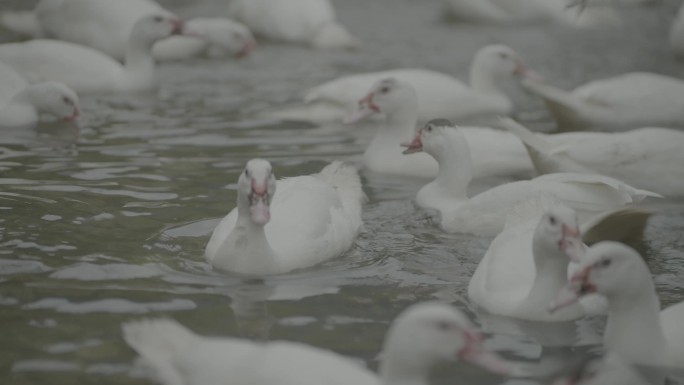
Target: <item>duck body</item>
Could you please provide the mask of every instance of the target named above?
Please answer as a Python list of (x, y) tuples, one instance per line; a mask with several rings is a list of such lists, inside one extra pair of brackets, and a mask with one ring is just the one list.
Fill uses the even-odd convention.
[(0, 106), (7, 104), (15, 95), (25, 89), (28, 84), (26, 80), (10, 67), (1, 62), (0, 63)]
[[(135, 24), (142, 18), (152, 15), (165, 15), (171, 17), (172, 13), (151, 0), (123, 0), (119, 1), (99, 0), (41, 0), (32, 12), (7, 12), (0, 15), (0, 23), (12, 30), (30, 35), (36, 38), (46, 38), (65, 41), (93, 48), (121, 62), (126, 59), (127, 49)], [(227, 18), (196, 18), (188, 21), (185, 27), (191, 36), (173, 36), (162, 40), (153, 45), (152, 55), (155, 59), (162, 61), (186, 59), (200, 55), (219, 57), (237, 54), (248, 54), (254, 46), (254, 41), (250, 31), (243, 25)]]
[(670, 30), (669, 40), (670, 46), (675, 56), (680, 59), (684, 59), (684, 6), (680, 6), (679, 10), (677, 13)]
[(470, 65), (469, 85), (452, 76), (427, 69), (400, 69), (351, 75), (336, 79), (311, 89), (306, 93), (303, 106), (293, 106), (270, 112), (269, 116), (285, 120), (307, 121), (317, 123), (339, 121), (355, 112), (360, 98), (375, 84), (385, 79), (395, 79), (413, 88), (417, 99), (418, 107), (415, 118), (423, 123), (436, 117), (448, 118), (460, 123), (486, 120), (497, 116), (510, 114), (513, 104), (500, 87), (504, 81), (515, 76), (528, 76), (530, 72), (518, 54), (509, 47), (501, 45), (489, 45), (479, 49)]
[(34, 83), (51, 80), (57, 80), (66, 84), (78, 92), (84, 92), (121, 91), (125, 89), (133, 91), (149, 89), (154, 86), (153, 78), (144, 78), (137, 84), (127, 78), (124, 67), (113, 59), (97, 51), (85, 46), (57, 40), (41, 39), (35, 39), (21, 43), (10, 43), (0, 45), (0, 59), (19, 71), (29, 82)]
[(647, 196), (659, 196), (650, 192), (635, 189), (617, 180), (603, 176), (572, 173), (558, 173), (545, 175), (526, 181), (511, 182), (493, 188), (464, 201), (458, 201), (442, 195), (429, 185), (420, 190), (416, 199), (419, 206), (440, 210), (442, 217), (441, 225), (446, 232), (460, 232), (494, 236), (503, 229), (506, 218), (515, 204), (522, 202), (532, 196), (543, 194), (550, 194), (558, 198), (565, 204), (576, 210), (581, 220), (584, 221), (602, 212), (619, 208), (641, 200)]
[(621, 133), (566, 133), (553, 135), (552, 142), (558, 143), (556, 152), (565, 155), (585, 167), (599, 174), (606, 175), (625, 182), (638, 188), (649, 190), (670, 197), (684, 196), (684, 169), (678, 165), (684, 164), (684, 132), (665, 128), (647, 127)]
[(684, 195), (684, 170), (677, 166), (684, 163), (684, 132), (670, 129), (650, 127), (617, 133), (585, 132), (563, 133), (550, 135), (536, 134), (511, 119), (501, 119), (502, 125), (520, 139), (525, 145), (536, 171), (540, 174), (566, 172), (579, 172), (604, 175), (623, 181), (638, 188), (650, 190), (665, 196), (674, 197)]
[(89, 47), (63, 41), (46, 39), (36, 39), (21, 43), (0, 44), (0, 60), (11, 66), (31, 83), (50, 80), (62, 82), (77, 92), (136, 92), (152, 89), (155, 85), (155, 61), (151, 54), (152, 47), (155, 42), (171, 35), (181, 33), (183, 22), (172, 16), (152, 15), (140, 19), (135, 26), (129, 42), (125, 66), (99, 51)]
[[(392, 77), (376, 82), (358, 103), (356, 110), (344, 120), (348, 123), (355, 123), (379, 114), (384, 116), (382, 120), (372, 122), (376, 129), (376, 133), (363, 155), (364, 168), (380, 173), (427, 178), (436, 177), (438, 169), (437, 163), (430, 155), (420, 153), (407, 157), (401, 154), (401, 145), (415, 136), (419, 105), (415, 89), (408, 83)], [(464, 127), (462, 131), (473, 150), (473, 173), (476, 178), (494, 176), (530, 173), (532, 165), (524, 147), (516, 137), (512, 134), (484, 127)]]
[[(117, 60), (124, 60), (128, 43), (133, 26), (140, 18), (155, 14), (173, 15), (154, 1), (148, 0), (122, 0), (118, 1), (98, 0), (41, 0), (33, 11), (29, 12), (25, 19), (31, 19), (28, 15), (32, 15), (35, 26), (31, 34), (35, 37), (47, 38), (66, 41), (90, 47), (102, 52)], [(3, 14), (3, 19), (15, 18), (13, 14)]]
[(355, 48), (359, 43), (342, 25), (337, 22), (334, 9), (329, 0), (232, 0), (228, 8), (228, 14), (247, 25), (254, 33), (271, 40), (292, 43), (307, 44), (315, 48), (327, 49), (344, 48)]
[(680, 368), (684, 368), (684, 332), (681, 326), (684, 321), (684, 302), (680, 302), (666, 308), (660, 312), (660, 324), (664, 334), (667, 338), (668, 342), (667, 347), (667, 355), (670, 357), (671, 365)]
[(619, 23), (619, 19), (614, 10), (604, 7), (588, 6), (580, 12), (576, 9), (568, 7), (568, 2), (563, 0), (446, 0), (448, 12), (452, 17), (469, 22), (504, 24), (516, 24), (532, 22), (552, 22), (572, 27), (583, 28), (603, 27), (607, 25), (615, 25)]
[(174, 321), (161, 319), (154, 321), (142, 321), (127, 324), (124, 330), (127, 341), (155, 370), (155, 376), (162, 384), (175, 385), (223, 385), (229, 380), (231, 384), (239, 385), (258, 384), (290, 384), (294, 385), (323, 383), (343, 385), (349, 383), (375, 385), (379, 384), (377, 376), (369, 370), (347, 358), (333, 352), (293, 342), (277, 341), (266, 343), (259, 343), (233, 338), (208, 338), (197, 335)]
[(603, 295), (608, 300), (608, 318), (604, 334), (604, 344), (607, 351), (614, 353), (631, 363), (680, 368), (684, 368), (684, 361), (681, 354), (684, 348), (684, 340), (680, 325), (684, 320), (684, 303), (675, 304), (661, 312), (660, 303), (648, 268), (640, 255), (628, 246), (615, 242), (603, 241), (589, 247), (570, 283), (561, 290), (550, 307), (551, 311), (573, 304), (584, 296), (595, 293)]
[(437, 177), (418, 191), (415, 202), (421, 207), (436, 210), (441, 214), (441, 226), (445, 231), (477, 234), (487, 236), (495, 236), (503, 229), (506, 217), (514, 205), (539, 194), (551, 194), (577, 212), (581, 221), (605, 211), (613, 210), (643, 199), (647, 196), (660, 196), (648, 191), (638, 190), (617, 180), (599, 175), (572, 173), (562, 173), (543, 175), (532, 180), (512, 182), (497, 186), (473, 197), (468, 197), (468, 187), (472, 179), (472, 170), (469, 145), (460, 128), (453, 127), (451, 122), (439, 118), (427, 124), (407, 146), (405, 153), (424, 151), (436, 159), (439, 165), (439, 171)]
[[(392, 70), (346, 76), (318, 86), (308, 91), (304, 99), (308, 108), (317, 109), (326, 109), (320, 105), (325, 105), (331, 113), (327, 116), (322, 117), (324, 121), (340, 121), (356, 109), (359, 98), (366, 93), (372, 84), (387, 78), (393, 78), (411, 85), (415, 90), (418, 102), (418, 110), (417, 121), (426, 122), (436, 116), (441, 116), (459, 121), (474, 120), (478, 118), (498, 115), (508, 115), (512, 109), (512, 104), (508, 99), (497, 94), (489, 95), (485, 93), (478, 93), (458, 79), (450, 75), (434, 71), (422, 69), (398, 69)], [(302, 119), (308, 119), (305, 114)]]
[[(563, 309), (564, 311), (552, 314), (547, 311), (548, 304), (552, 301), (557, 292), (567, 283), (567, 272), (569, 260), (558, 247), (545, 247), (537, 229), (544, 225), (539, 221), (545, 221), (544, 195), (540, 195), (519, 203), (508, 217), (504, 230), (493, 240), (470, 280), (468, 288), (469, 299), (488, 312), (492, 314), (540, 322), (561, 322), (573, 320), (584, 316), (584, 311), (579, 304)], [(559, 215), (549, 214), (545, 217), (553, 217), (555, 221), (560, 221)], [(535, 252), (542, 254), (546, 253), (551, 255), (535, 255)], [(567, 207), (555, 209), (567, 211)]]
[(40, 114), (49, 114), (61, 119), (72, 121), (80, 115), (78, 97), (75, 92), (63, 84), (55, 82), (43, 82), (31, 85), (10, 67), (0, 62), (0, 127), (15, 127), (30, 126), (40, 122)]
[[(513, 135), (508, 135), (498, 130), (486, 127), (460, 127), (474, 154), (472, 161), (474, 178), (483, 178), (497, 176), (523, 175), (531, 173), (533, 168), (525, 149)], [(381, 173), (422, 178), (435, 178), (438, 173), (438, 163), (428, 154), (417, 153), (409, 157), (401, 154), (400, 144), (405, 142), (415, 134), (415, 128), (408, 126), (403, 130), (396, 130), (400, 127), (390, 127), (394, 122), (378, 122), (378, 132), (369, 145), (363, 155), (363, 162), (365, 167), (370, 170)], [(397, 135), (402, 131), (404, 135)]]
[(270, 206), (273, 218), (263, 228), (262, 234), (249, 222), (249, 218), (240, 218), (240, 208), (233, 209), (219, 224), (214, 231), (205, 251), (206, 256), (213, 266), (238, 273), (258, 275), (277, 274), (311, 266), (341, 254), (351, 247), (362, 225), (361, 214), (364, 198), (358, 173), (352, 167), (335, 161), (317, 174), (283, 179), (276, 183), (277, 191)]
[(530, 91), (542, 97), (556, 120), (561, 131), (593, 130), (604, 131), (623, 131), (641, 127), (656, 126), (677, 128), (684, 127), (684, 82), (678, 79), (653, 73), (637, 72), (590, 82), (577, 88), (571, 93), (540, 82), (527, 79), (522, 84)]
[(464, 314), (448, 305), (430, 302), (412, 305), (399, 314), (390, 326), (383, 344), (379, 375), (374, 374), (364, 367), (336, 353), (302, 344), (282, 341), (270, 342), (255, 342), (231, 338), (214, 338), (199, 336), (176, 322), (167, 319), (132, 321), (122, 326), (125, 341), (140, 355), (143, 362), (154, 371), (158, 380), (167, 385), (223, 385), (228, 382), (235, 385), (264, 384), (309, 385), (322, 384), (341, 385), (345, 384), (378, 385), (400, 384), (411, 385), (427, 385), (430, 371), (436, 364), (452, 361), (456, 358), (502, 374), (510, 372), (510, 366), (495, 354), (483, 347), (482, 337)]
[(592, 241), (611, 239), (615, 240), (641, 236), (651, 213), (643, 210), (621, 209), (603, 213), (580, 225), (575, 211), (565, 206), (553, 195), (544, 193), (517, 204), (507, 218), (505, 227), (493, 240), (472, 277), (468, 289), (469, 298), (483, 309), (492, 314), (540, 322), (561, 322), (574, 320), (589, 314), (604, 314), (607, 309), (607, 302), (599, 296), (584, 297), (580, 301), (557, 312), (549, 313), (548, 306), (568, 282), (568, 276), (575, 272), (586, 248), (581, 237), (589, 233)]

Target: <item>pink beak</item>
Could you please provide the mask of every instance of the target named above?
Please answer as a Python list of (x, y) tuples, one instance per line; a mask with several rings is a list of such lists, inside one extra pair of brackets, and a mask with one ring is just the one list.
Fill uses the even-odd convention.
[(510, 374), (512, 370), (510, 363), (505, 360), (495, 353), (487, 350), (483, 347), (484, 336), (480, 332), (472, 330), (465, 330), (463, 334), (465, 338), (465, 345), (458, 353), (458, 359), (462, 361), (470, 363), (492, 372), (504, 375)]
[(183, 21), (179, 19), (172, 19), (171, 22), (173, 28), (172, 29), (172, 34), (175, 35), (183, 34), (184, 32), (184, 25), (185, 25)]
[(562, 227), (562, 235), (561, 239), (558, 243), (559, 249), (563, 251), (572, 261), (579, 262), (586, 251), (586, 247), (583, 243), (579, 227), (571, 228), (563, 224)]
[(68, 122), (72, 122), (76, 120), (80, 115), (80, 110), (77, 108), (79, 107), (74, 107), (74, 109), (72, 115), (69, 116), (64, 118), (64, 120)]
[(254, 39), (248, 38), (245, 42), (242, 48), (236, 55), (236, 57), (241, 58), (249, 56), (254, 50), (256, 47), (256, 42)]
[(529, 69), (522, 60), (516, 59), (516, 66), (513, 72), (513, 74), (520, 77), (537, 81), (542, 81), (545, 79), (541, 75)]
[(268, 180), (263, 181), (262, 183), (258, 183), (252, 178), (251, 185), (251, 196), (250, 200), (251, 204), (250, 209), (252, 220), (255, 224), (263, 226), (267, 224), (270, 220), (270, 213), (268, 191)]
[(423, 128), (421, 128), (417, 133), (413, 140), (407, 143), (403, 143), (400, 145), (407, 148), (403, 152), (403, 154), (410, 154), (423, 151), (423, 147), (422, 138)]
[(344, 123), (347, 124), (355, 123), (361, 121), (370, 116), (381, 112), (380, 108), (373, 102), (374, 94), (375, 93), (371, 92), (358, 101), (359, 108), (351, 115), (344, 119)]
[(549, 307), (549, 312), (553, 313), (557, 310), (575, 303), (583, 296), (596, 292), (596, 286), (589, 281), (589, 277), (591, 272), (591, 266), (587, 266), (573, 275), (570, 281), (558, 294), (556, 298)]

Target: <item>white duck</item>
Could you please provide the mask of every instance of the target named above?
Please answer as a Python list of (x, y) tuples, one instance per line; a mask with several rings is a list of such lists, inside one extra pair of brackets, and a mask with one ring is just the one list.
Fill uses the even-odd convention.
[(471, 363), (494, 372), (505, 373), (509, 371), (509, 365), (495, 354), (484, 349), (482, 336), (463, 313), (449, 305), (434, 303), (419, 303), (408, 308), (397, 317), (388, 330), (380, 356), (379, 376), (350, 359), (334, 352), (295, 342), (279, 341), (260, 343), (234, 338), (212, 338), (197, 335), (175, 321), (167, 319), (132, 321), (122, 326), (125, 341), (140, 355), (143, 362), (156, 372), (156, 379), (166, 385), (224, 385), (228, 383), (235, 385), (259, 384), (306, 385), (322, 384), (337, 385), (378, 385), (382, 384), (427, 385), (430, 370), (437, 364), (459, 360)]
[(34, 125), (40, 121), (40, 114), (45, 113), (66, 121), (73, 121), (77, 119), (80, 113), (78, 97), (75, 92), (63, 84), (55, 82), (46, 82), (30, 85), (10, 67), (0, 62), (0, 127), (14, 127)]
[(336, 20), (335, 11), (329, 0), (231, 0), (228, 9), (228, 14), (244, 23), (256, 34), (271, 40), (293, 43), (307, 44), (314, 48), (321, 49), (355, 48), (359, 46), (359, 42)]
[(522, 81), (523, 86), (530, 91), (542, 97), (556, 120), (561, 131), (593, 130), (606, 131), (622, 131), (635, 128), (651, 126), (673, 127), (684, 127), (684, 81), (674, 78), (653, 73), (637, 72), (590, 82), (568, 92), (536, 80), (526, 79)]
[(184, 35), (173, 36), (162, 40), (155, 44), (152, 51), (154, 58), (162, 61), (181, 60), (199, 56), (207, 56), (212, 58), (232, 56), (239, 57), (248, 56), (256, 46), (256, 42), (249, 29), (241, 23), (227, 18), (193, 18), (186, 22), (184, 28)]
[(671, 27), (670, 31), (669, 40), (671, 48), (673, 52), (676, 56), (680, 58), (684, 58), (684, 4), (682, 4), (679, 9)]
[(670, 129), (648, 127), (620, 133), (576, 132), (549, 135), (535, 134), (511, 119), (507, 118), (501, 120), (501, 125), (517, 136), (525, 143), (536, 171), (540, 174), (563, 172), (580, 172), (607, 175), (639, 188), (646, 189), (669, 197), (684, 196), (684, 156), (684, 132)]
[(482, 48), (477, 52), (471, 64), (469, 86), (452, 76), (426, 69), (401, 69), (346, 76), (323, 84), (308, 90), (304, 98), (305, 106), (286, 107), (267, 114), (272, 117), (287, 120), (296, 120), (316, 122), (340, 121), (355, 111), (358, 99), (375, 83), (386, 78), (395, 78), (412, 86), (418, 95), (418, 121), (425, 122), (435, 117), (444, 117), (459, 122), (483, 119), (510, 114), (513, 104), (501, 88), (505, 80), (515, 76), (535, 76), (527, 68), (518, 54), (509, 47), (501, 45), (490, 45)]
[(684, 367), (684, 302), (671, 306), (660, 313), (660, 303), (648, 268), (642, 258), (635, 250), (621, 243), (607, 241), (598, 243), (589, 248), (582, 261), (578, 270), (573, 276), (570, 283), (558, 295), (551, 307), (552, 311), (571, 305), (583, 296), (594, 293), (599, 293), (607, 298), (609, 308), (608, 319), (604, 335), (604, 343), (607, 350), (615, 353), (632, 362), (659, 366)]
[[(153, 15), (174, 15), (154, 1), (148, 0), (41, 0), (31, 12), (6, 12), (0, 15), (0, 23), (11, 30), (30, 35), (37, 38), (53, 38), (91, 47), (100, 51), (120, 61), (125, 60), (128, 45), (135, 23), (143, 17)], [(196, 18), (188, 21), (185, 27), (188, 36), (178, 36), (165, 39), (155, 44), (152, 52), (156, 60), (179, 60), (203, 54), (211, 56), (223, 56), (227, 54), (242, 56), (248, 54), (254, 48), (254, 40), (249, 30), (242, 24), (226, 18)]]
[(503, 184), (472, 197), (468, 197), (468, 187), (472, 179), (472, 166), (468, 142), (460, 129), (454, 127), (452, 123), (443, 119), (437, 119), (430, 122), (418, 132), (412, 142), (406, 145), (405, 155), (415, 152), (425, 151), (436, 159), (439, 165), (439, 172), (437, 178), (420, 189), (415, 202), (422, 207), (439, 211), (441, 215), (441, 227), (448, 232), (472, 233), (487, 236), (495, 236), (503, 229), (506, 217), (515, 204), (541, 193), (549, 193), (557, 197), (561, 202), (577, 211), (582, 221), (608, 210), (613, 210), (643, 199), (647, 196), (660, 196), (654, 193), (636, 189), (617, 180), (605, 176), (570, 173), (563, 173), (544, 175), (531, 180), (519, 181)]
[(545, 322), (558, 322), (574, 320), (588, 313), (599, 313), (605, 309), (605, 302), (598, 297), (553, 313), (548, 313), (548, 305), (568, 282), (568, 266), (570, 261), (579, 262), (586, 250), (580, 234), (589, 232), (589, 238), (620, 239), (633, 235), (640, 236), (650, 213), (631, 209), (623, 209), (605, 214), (584, 224), (581, 231), (575, 210), (564, 206), (551, 197), (543, 195), (533, 197), (517, 205), (508, 216), (504, 230), (493, 240), (471, 279), (468, 288), (468, 295), (471, 300), (489, 313), (521, 319)]
[[(228, 214), (215, 229), (205, 251), (205, 255), (214, 267), (243, 274), (258, 275), (280, 274), (296, 269), (308, 267), (342, 254), (351, 247), (362, 225), (361, 212), (365, 198), (358, 173), (353, 167), (339, 162), (333, 162), (317, 174), (289, 178), (276, 182), (270, 162), (262, 159), (253, 159), (248, 162), (238, 181), (237, 207)], [(274, 216), (271, 221), (271, 208)]]
[(585, 28), (601, 27), (619, 25), (620, 19), (615, 10), (601, 6), (594, 6), (590, 4), (586, 7), (578, 8), (570, 7), (570, 1), (566, 0), (446, 0), (447, 8), (449, 15), (457, 19), (472, 22), (507, 24), (517, 24), (533, 22), (553, 22), (572, 27)]
[[(378, 81), (364, 98), (360, 100), (358, 110), (344, 120), (348, 123), (354, 123), (378, 114), (383, 115), (385, 119), (378, 122), (376, 134), (364, 153), (363, 162), (366, 168), (375, 172), (429, 178), (437, 176), (437, 162), (427, 154), (417, 154), (412, 157), (402, 156), (400, 144), (407, 141), (415, 135), (419, 102), (412, 86), (405, 82), (391, 78)], [(524, 148), (514, 136), (508, 133), (484, 127), (462, 127), (463, 131), (473, 152), (473, 174), (475, 178), (526, 173), (532, 171), (532, 165)]]
[(158, 15), (144, 17), (136, 23), (129, 44), (126, 61), (124, 66), (101, 52), (88, 47), (56, 40), (33, 40), (21, 43), (0, 44), (0, 60), (11, 66), (31, 83), (52, 80), (63, 82), (77, 92), (133, 92), (149, 90), (155, 87), (155, 61), (151, 54), (152, 45), (158, 40), (182, 32), (182, 22), (174, 16)]

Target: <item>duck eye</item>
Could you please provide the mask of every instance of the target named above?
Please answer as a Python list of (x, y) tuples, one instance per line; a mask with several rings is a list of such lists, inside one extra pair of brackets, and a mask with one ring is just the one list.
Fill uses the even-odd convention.
[(390, 90), (391, 89), (387, 86), (385, 86), (380, 89), (380, 91), (383, 95), (384, 94), (388, 93)]
[(69, 98), (65, 96), (62, 99), (64, 103), (68, 104), (72, 104)]
[(595, 265), (596, 267), (605, 268), (609, 266), (610, 266), (612, 261), (609, 259), (603, 259), (603, 260), (596, 262)]
[(556, 225), (557, 221), (555, 217), (554, 216), (550, 216), (549, 219), (550, 224), (552, 225)]
[(499, 54), (500, 58), (504, 59), (508, 58), (508, 54), (504, 52), (500, 52)]
[(159, 16), (155, 16), (154, 19), (155, 22), (161, 22), (163, 21), (163, 17)]
[(443, 321), (439, 321), (438, 323), (437, 321), (437, 327), (438, 329), (443, 331), (447, 331), (451, 329), (451, 325), (447, 322)]
[(426, 129), (428, 132), (432, 132), (432, 126), (430, 125), (429, 124), (426, 128)]
[(248, 177), (249, 177), (249, 173), (248, 169), (245, 169), (244, 172), (245, 176)]

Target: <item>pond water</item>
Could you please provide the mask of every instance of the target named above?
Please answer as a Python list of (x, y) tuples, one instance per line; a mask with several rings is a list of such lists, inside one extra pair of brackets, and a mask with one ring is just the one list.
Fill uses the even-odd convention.
[[(623, 27), (596, 31), (577, 31), (554, 26), (490, 27), (447, 23), (442, 20), (440, 0), (335, 0), (340, 19), (365, 43), (359, 52), (315, 52), (305, 48), (261, 43), (254, 55), (241, 61), (200, 59), (161, 65), (159, 72), (160, 90), (145, 95), (84, 95), (80, 137), (67, 127), (48, 125), (28, 130), (0, 131), (0, 289), (0, 384), (149, 384), (131, 371), (134, 354), (121, 339), (120, 324), (134, 318), (164, 316), (174, 318), (200, 334), (300, 341), (355, 357), (373, 365), (387, 325), (403, 308), (418, 301), (441, 298), (465, 310), (489, 331), (487, 344), (511, 358), (533, 361), (569, 354), (571, 344), (597, 344), (603, 321), (597, 318), (556, 326), (504, 322), (477, 314), (466, 298), (467, 284), (490, 240), (476, 237), (444, 234), (413, 206), (412, 199), (424, 181), (363, 173), (364, 188), (370, 199), (364, 214), (365, 228), (352, 250), (342, 257), (307, 270), (257, 281), (211, 270), (202, 253), (214, 225), (235, 205), (235, 182), (246, 160), (256, 156), (270, 159), (279, 177), (316, 172), (335, 158), (357, 162), (372, 134), (372, 127), (314, 127), (306, 124), (274, 123), (254, 118), (254, 114), (271, 106), (295, 102), (306, 88), (344, 74), (404, 67), (427, 67), (465, 78), (472, 55), (484, 44), (504, 42), (523, 54), (529, 65), (559, 86), (570, 87), (592, 79), (639, 69), (682, 77), (684, 64), (671, 57), (665, 38), (679, 1), (666, 1), (660, 6), (623, 9)], [(634, 244), (647, 258), (664, 305), (684, 300), (684, 207), (681, 200), (666, 199), (649, 205), (660, 210), (650, 222), (645, 239)], [(435, 383), (501, 384), (525, 382), (485, 374), (464, 364), (442, 366), (435, 374)], [(511, 83), (518, 118), (537, 129), (550, 130), (554, 125), (540, 102)], [(226, 4), (223, 0), (177, 1), (162, 2), (183, 16), (221, 15)], [(3, 0), (0, 10), (31, 8), (35, 1)], [(0, 41), (10, 41), (17, 37), (0, 31)]]

